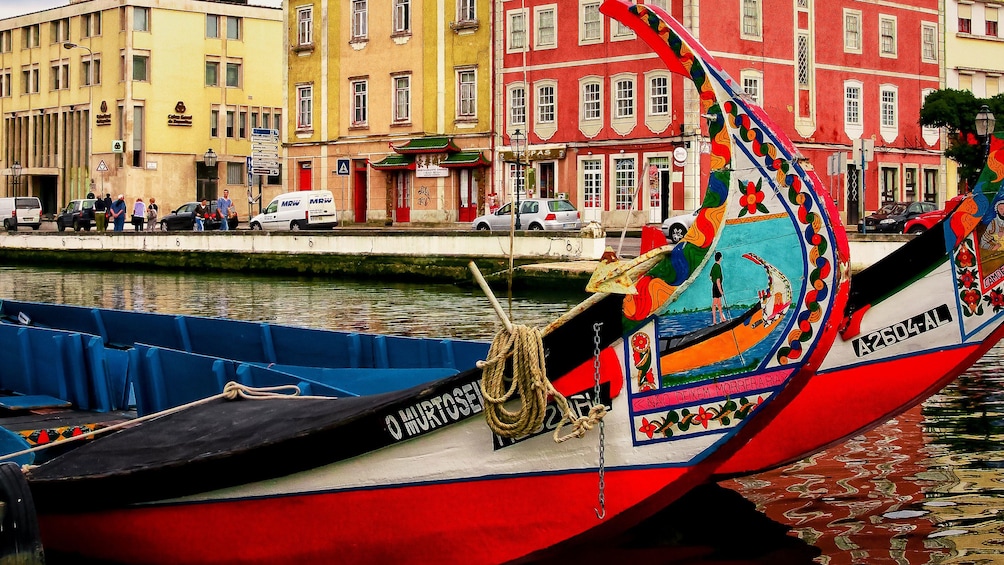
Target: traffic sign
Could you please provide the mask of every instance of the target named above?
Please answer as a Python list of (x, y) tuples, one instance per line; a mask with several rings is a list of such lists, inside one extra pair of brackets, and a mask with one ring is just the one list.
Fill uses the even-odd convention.
[(99, 164), (97, 165), (96, 170), (98, 172), (107, 172), (108, 168), (104, 160), (100, 160)]
[(350, 174), (349, 169), (350, 164), (349, 159), (343, 159), (341, 158), (337, 160), (336, 172), (338, 176), (347, 176)]
[(259, 175), (270, 176), (275, 176), (279, 175), (279, 168), (254, 168), (252, 170), (253, 174)]

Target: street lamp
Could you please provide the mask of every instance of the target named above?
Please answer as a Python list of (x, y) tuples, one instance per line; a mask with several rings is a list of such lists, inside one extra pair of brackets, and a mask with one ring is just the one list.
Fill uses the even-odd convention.
[(79, 48), (87, 51), (89, 56), (89, 61), (87, 81), (88, 91), (88, 122), (87, 126), (88, 144), (86, 152), (86, 158), (88, 178), (91, 174), (90, 158), (93, 151), (93, 131), (92, 122), (94, 118), (93, 107), (93, 85), (95, 81), (95, 72), (93, 52), (89, 47), (70, 42), (65, 42), (62, 44), (65, 49), (70, 49)]
[(527, 139), (526, 135), (522, 133), (520, 129), (516, 129), (510, 136), (510, 142), (515, 159), (514, 163), (516, 164), (519, 170), (520, 179), (515, 184), (515, 230), (521, 230), (520, 209), (520, 199), (521, 185), (525, 183), (525, 168), (527, 164), (523, 162), (523, 157), (526, 153), (527, 147)]
[(996, 118), (987, 105), (982, 105), (975, 119), (975, 126), (977, 135), (982, 138), (985, 146), (984, 161), (989, 153), (990, 137), (994, 132)]
[(203, 154), (203, 162), (207, 169), (207, 174), (209, 175), (210, 191), (214, 198), (216, 198), (216, 189), (215, 185), (216, 173), (215, 175), (218, 157), (211, 147)]
[(18, 161), (14, 161), (14, 162), (11, 168), (12, 170), (12, 182), (14, 186), (14, 196), (19, 196), (19, 187), (22, 171), (22, 166)]

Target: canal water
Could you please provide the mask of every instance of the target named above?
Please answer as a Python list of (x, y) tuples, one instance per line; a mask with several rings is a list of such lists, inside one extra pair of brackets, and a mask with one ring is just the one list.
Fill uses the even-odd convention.
[[(998, 346), (956, 381), (914, 409), (864, 435), (786, 468), (700, 488), (638, 527), (613, 540), (600, 540), (550, 561), (591, 563), (784, 564), (955, 564), (1004, 563), (1004, 348)], [(328, 328), (422, 336), (448, 336), (489, 340), (501, 328), (484, 296), (477, 289), (442, 285), (342, 281), (325, 278), (281, 278), (214, 272), (208, 260), (205, 273), (139, 272), (0, 267), (2, 297), (159, 312), (217, 316)], [(512, 299), (512, 317), (516, 323), (542, 326), (584, 298), (573, 289), (566, 293), (520, 293)]]

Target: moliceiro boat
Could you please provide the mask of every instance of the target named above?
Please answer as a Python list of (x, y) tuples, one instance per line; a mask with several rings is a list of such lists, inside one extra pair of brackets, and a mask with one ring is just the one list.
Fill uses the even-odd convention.
[[(615, 533), (659, 510), (704, 480), (775, 417), (816, 372), (836, 337), (848, 295), (846, 235), (816, 175), (801, 168), (797, 151), (760, 110), (741, 96), (733, 80), (682, 26), (657, 8), (606, 0), (600, 9), (629, 26), (658, 53), (670, 70), (694, 82), (711, 139), (712, 172), (694, 228), (680, 244), (650, 251), (640, 261), (608, 263), (592, 283), (600, 292), (542, 331), (518, 327), (501, 332), (491, 347), (454, 340), (414, 340), (219, 320), (4, 302), (0, 342), (18, 352), (17, 361), (0, 365), (0, 386), (42, 402), (51, 397), (86, 415), (136, 408), (130, 424), (38, 461), (7, 492), (30, 493), (44, 547), (90, 558), (129, 563), (367, 563), (380, 562), (497, 563), (538, 556), (590, 534)], [(709, 319), (691, 314), (710, 305), (752, 310), (745, 346), (719, 357), (710, 365), (675, 372), (665, 339), (681, 324), (709, 325)], [(36, 362), (41, 354), (69, 369), (61, 372)], [(518, 413), (503, 403), (511, 398), (522, 403)], [(201, 339), (206, 331), (228, 339)], [(281, 395), (284, 385), (302, 394)], [(505, 390), (506, 377), (520, 390)], [(735, 283), (758, 280), (756, 288)]]

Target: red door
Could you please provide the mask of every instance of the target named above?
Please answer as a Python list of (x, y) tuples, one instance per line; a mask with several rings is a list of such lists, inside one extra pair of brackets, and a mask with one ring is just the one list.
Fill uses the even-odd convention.
[(458, 176), (459, 195), (458, 202), (458, 222), (472, 222), (477, 216), (477, 208), (478, 208), (476, 184), (474, 181), (473, 169), (458, 169)]
[(353, 188), (354, 214), (354, 221), (357, 223), (366, 223), (367, 219), (366, 217), (368, 204), (367, 197), (368, 192), (367, 187), (367, 173), (365, 161), (355, 161)]
[(410, 222), (411, 183), (411, 176), (409, 171), (401, 171), (396, 173), (395, 184), (395, 222)]
[(299, 175), (298, 184), (299, 190), (306, 191), (312, 190), (312, 171), (310, 162), (301, 162), (299, 165)]

